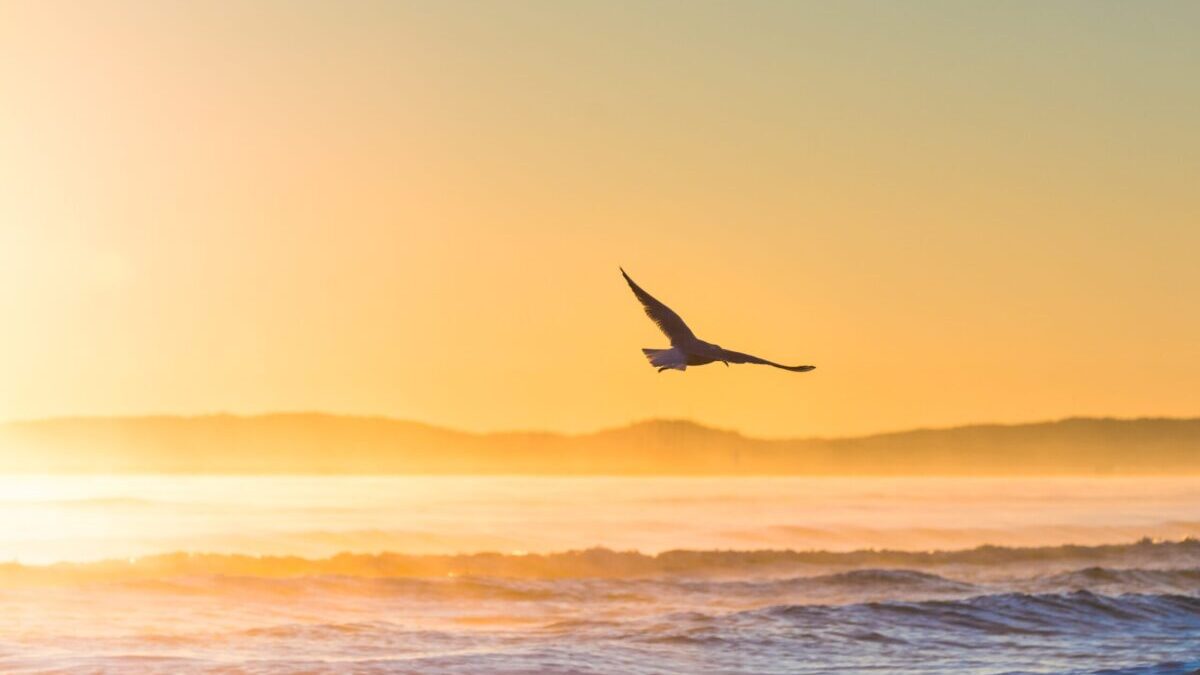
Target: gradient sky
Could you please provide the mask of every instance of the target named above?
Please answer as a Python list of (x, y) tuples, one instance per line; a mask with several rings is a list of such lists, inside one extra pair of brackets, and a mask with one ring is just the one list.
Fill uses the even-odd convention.
[[(557, 2), (0, 2), (0, 419), (79, 414), (301, 410), (381, 414), (470, 429), (588, 430), (649, 417), (687, 417), (760, 435), (840, 435), (920, 426), (1094, 415), (1198, 415), (1200, 400), (1200, 4), (1180, 2), (833, 3)], [(684, 316), (703, 338), (780, 361), (818, 365), (807, 375), (747, 366), (656, 374), (637, 349), (665, 344), (618, 276), (617, 265)]]

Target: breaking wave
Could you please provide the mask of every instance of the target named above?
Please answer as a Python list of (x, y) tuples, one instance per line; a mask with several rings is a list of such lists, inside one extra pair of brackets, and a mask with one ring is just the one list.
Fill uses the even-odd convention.
[(746, 612), (749, 616), (782, 621), (816, 630), (829, 625), (844, 627), (859, 624), (875, 626), (903, 626), (904, 632), (941, 630), (958, 634), (975, 632), (996, 635), (1066, 635), (1097, 630), (1135, 632), (1200, 631), (1200, 598), (1175, 594), (1126, 594), (1109, 597), (1083, 590), (1070, 593), (1050, 594), (1007, 593), (977, 596), (962, 600), (900, 601), (833, 606), (817, 605), (793, 605), (777, 606)]
[(601, 548), (546, 554), (485, 553), (442, 555), (344, 553), (325, 558), (181, 552), (128, 559), (42, 565), (0, 564), (0, 584), (21, 584), (87, 580), (129, 580), (202, 575), (278, 578), (304, 576), (385, 577), (488, 577), (537, 579), (687, 577), (755, 577), (810, 576), (824, 572), (841, 574), (825, 579), (825, 583), (851, 585), (946, 582), (918, 572), (952, 567), (973, 574), (1009, 568), (1043, 572), (1045, 583), (1086, 587), (1107, 584), (1189, 589), (1200, 583), (1200, 540), (1190, 538), (1178, 541), (1154, 541), (1147, 539), (1128, 544), (1089, 546), (1010, 547), (984, 546), (963, 550), (922, 552), (878, 550), (843, 552), (782, 550), (673, 550), (654, 555)]
[(1009, 548), (988, 546), (958, 551), (671, 551), (655, 555), (596, 549), (541, 555), (486, 553), (467, 555), (344, 554), (322, 559), (183, 553), (92, 563), (0, 566), (0, 593), (11, 608), (9, 632), (21, 636), (20, 648), (0, 649), (0, 671), (207, 672), (233, 667), (238, 672), (573, 672), (623, 672), (648, 675), (671, 672), (818, 673), (834, 663), (844, 670), (910, 673), (1041, 672), (1154, 675), (1194, 672), (1200, 633), (1200, 541), (1142, 541), (1124, 545)]

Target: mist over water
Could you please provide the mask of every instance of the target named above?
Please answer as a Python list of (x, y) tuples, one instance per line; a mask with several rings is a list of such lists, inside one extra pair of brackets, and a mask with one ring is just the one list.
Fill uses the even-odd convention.
[(393, 476), (372, 477), (62, 476), (8, 476), (0, 478), (0, 559), (32, 564), (123, 558), (179, 551), (325, 557), (343, 552), (462, 553), (480, 552), (550, 552), (597, 547), (653, 553), (673, 549), (815, 549), (842, 551), (869, 548), (908, 550), (967, 548), (984, 544), (1015, 546), (1120, 543), (1145, 537), (1173, 539), (1200, 535), (1200, 479), (1194, 478), (768, 478), (596, 478)]
[(0, 556), (14, 562), (0, 566), (0, 671), (37, 673), (55, 669), (133, 672), (642, 672), (825, 672), (830, 668), (895, 672), (1187, 672), (1200, 666), (1200, 547), (1200, 506), (1200, 479), (889, 479), (403, 477), (6, 477), (0, 481)]

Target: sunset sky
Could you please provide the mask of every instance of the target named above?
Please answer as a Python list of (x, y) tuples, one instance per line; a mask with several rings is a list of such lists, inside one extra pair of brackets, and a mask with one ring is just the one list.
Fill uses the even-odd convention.
[[(651, 417), (682, 417), (765, 436), (845, 435), (922, 426), (1038, 420), (1073, 415), (1199, 415), (1200, 404), (1200, 4), (1185, 2), (828, 3), (556, 2), (0, 2), (0, 419), (74, 415), (312, 410), (386, 415), (471, 430), (532, 429), (585, 431)], [(618, 264), (712, 342), (787, 363), (815, 363), (812, 374), (721, 365), (657, 374), (638, 350), (667, 345), (623, 284)]]

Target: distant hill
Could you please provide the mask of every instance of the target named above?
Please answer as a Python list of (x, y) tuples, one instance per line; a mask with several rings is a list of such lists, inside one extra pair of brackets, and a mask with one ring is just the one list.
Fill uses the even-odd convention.
[(65, 418), (0, 424), (0, 472), (77, 473), (316, 473), (717, 475), (756, 474), (803, 475), (1027, 475), (1200, 474), (1200, 419), (1077, 419), (1018, 425), (982, 425), (911, 431), (842, 439), (757, 439), (684, 421), (649, 421), (589, 434), (519, 433), (471, 434), (395, 419), (302, 413), (249, 416), (218, 415), (190, 417)]

